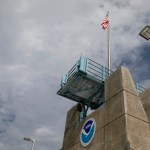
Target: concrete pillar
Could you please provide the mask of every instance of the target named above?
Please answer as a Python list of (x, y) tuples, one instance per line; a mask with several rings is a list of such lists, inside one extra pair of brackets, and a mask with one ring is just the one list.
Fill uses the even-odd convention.
[(140, 94), (140, 97), (144, 108), (148, 119), (149, 121), (149, 125), (150, 123), (150, 88), (148, 89), (147, 89), (143, 92)]
[[(105, 82), (105, 103), (103, 109), (98, 109), (85, 118), (77, 127), (76, 125), (76, 121), (80, 114), (76, 112), (76, 105), (70, 110), (68, 112), (65, 131), (64, 136), (64, 140), (62, 150), (150, 150), (150, 134), (149, 123), (144, 109), (139, 96), (136, 91), (132, 77), (129, 71), (125, 67), (121, 67), (111, 75)], [(80, 134), (82, 127), (83, 123), (89, 118), (94, 118), (96, 123), (96, 129), (94, 137), (89, 145), (83, 147), (80, 141)]]
[(80, 112), (77, 111), (77, 105), (74, 106), (68, 111), (66, 120), (66, 124), (64, 133), (63, 146), (62, 150), (64, 150), (68, 148), (70, 148), (70, 145), (71, 147), (74, 143), (75, 137), (76, 139), (77, 128), (79, 121)]
[(126, 68), (122, 67), (121, 67), (108, 78), (105, 83), (105, 102), (106, 100), (105, 109), (105, 150), (125, 150), (129, 149), (136, 150), (149, 150), (150, 148), (150, 132), (147, 117), (141, 102), (140, 98), (137, 93), (134, 84), (134, 82), (130, 73)]

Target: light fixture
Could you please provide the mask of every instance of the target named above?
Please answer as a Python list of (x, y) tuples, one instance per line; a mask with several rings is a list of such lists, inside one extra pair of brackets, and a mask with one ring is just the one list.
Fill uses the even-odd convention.
[(145, 26), (141, 31), (139, 34), (141, 36), (145, 39), (148, 40), (150, 39), (150, 26)]
[(35, 143), (35, 139), (32, 139), (28, 137), (24, 137), (23, 140), (27, 141), (31, 141), (32, 143), (32, 150), (34, 150)]

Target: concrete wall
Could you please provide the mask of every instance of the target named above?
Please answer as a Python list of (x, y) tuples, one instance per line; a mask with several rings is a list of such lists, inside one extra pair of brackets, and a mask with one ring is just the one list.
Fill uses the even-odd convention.
[(148, 89), (147, 89), (143, 92), (140, 94), (140, 97), (145, 111), (148, 119), (150, 124), (150, 88)]
[[(144, 104), (142, 106), (141, 100), (139, 96), (136, 91), (132, 77), (129, 71), (125, 67), (121, 67), (108, 78), (105, 83), (105, 105), (103, 109), (98, 109), (85, 118), (79, 125), (77, 124), (79, 117), (79, 112), (75, 111), (77, 106), (75, 106), (68, 111), (66, 122), (66, 126), (64, 134), (64, 138), (63, 145), (61, 150), (150, 150), (150, 135), (149, 122), (146, 115), (145, 110), (149, 111), (148, 109), (150, 105), (144, 110), (145, 106), (143, 109)], [(91, 117), (95, 119), (96, 123), (96, 131), (93, 139), (88, 146), (82, 146), (80, 142), (80, 134), (82, 126), (87, 119)], [(143, 97), (145, 96), (140, 96)], [(144, 99), (143, 102), (144, 103)]]

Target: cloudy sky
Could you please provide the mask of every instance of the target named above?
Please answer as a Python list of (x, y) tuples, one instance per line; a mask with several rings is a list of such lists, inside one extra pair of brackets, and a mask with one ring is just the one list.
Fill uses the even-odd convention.
[(150, 0), (91, 0), (0, 0), (0, 150), (28, 150), (32, 147), (30, 142), (22, 141), (23, 137), (34, 137), (37, 141), (36, 146), (36, 150), (58, 150), (62, 145), (63, 135), (67, 110), (75, 104), (75, 103), (56, 94), (60, 87), (61, 74), (65, 73), (72, 67), (82, 54), (96, 61), (107, 67), (107, 37), (106, 31), (102, 30), (100, 25), (108, 10), (110, 11), (111, 40), (112, 60), (112, 71), (121, 65), (128, 67), (132, 73), (134, 80), (146, 88), (150, 87), (150, 43), (138, 35), (141, 29), (146, 25), (150, 25)]

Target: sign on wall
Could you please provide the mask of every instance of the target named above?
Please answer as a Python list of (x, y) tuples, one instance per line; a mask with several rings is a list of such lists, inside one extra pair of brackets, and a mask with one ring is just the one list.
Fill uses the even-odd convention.
[(82, 127), (80, 135), (80, 141), (83, 146), (87, 146), (92, 140), (94, 136), (96, 128), (96, 123), (94, 119), (92, 118), (90, 118), (87, 120), (86, 121)]

